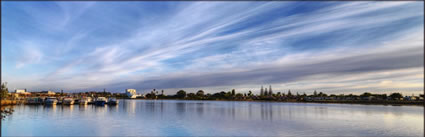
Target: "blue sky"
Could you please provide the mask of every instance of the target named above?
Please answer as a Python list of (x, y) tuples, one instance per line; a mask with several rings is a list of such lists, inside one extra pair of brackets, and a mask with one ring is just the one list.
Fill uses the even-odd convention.
[(263, 2), (93, 2), (2, 2), (2, 81), (8, 82), (9, 90), (26, 88), (30, 90), (64, 90), (69, 92), (107, 89), (114, 92), (122, 92), (127, 88), (134, 88), (141, 92), (149, 91), (154, 88), (173, 93), (182, 88), (192, 93), (202, 88), (208, 92), (228, 91), (233, 88), (240, 92), (254, 91), (258, 92), (261, 85), (272, 85), (274, 91), (287, 91), (311, 93), (315, 90), (331, 93), (356, 93), (363, 92), (386, 93), (398, 91), (408, 94), (417, 94), (423, 92), (424, 65), (423, 60), (424, 2)]

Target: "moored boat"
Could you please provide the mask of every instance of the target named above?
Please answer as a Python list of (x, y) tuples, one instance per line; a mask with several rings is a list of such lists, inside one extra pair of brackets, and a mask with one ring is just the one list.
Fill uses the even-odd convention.
[(89, 97), (84, 97), (80, 99), (79, 100), (79, 104), (82, 105), (86, 105), (90, 102), (91, 98), (90, 99), (89, 101)]
[(46, 98), (46, 99), (44, 103), (47, 105), (56, 105), (58, 101), (55, 97), (50, 97)]
[(43, 103), (43, 99), (42, 99), (38, 97), (30, 97), (32, 98), (27, 98), (26, 100), (26, 104), (32, 105), (36, 105), (41, 104)]
[(88, 104), (94, 104), (95, 100), (91, 97), (87, 97), (87, 100)]
[(120, 102), (115, 98), (109, 98), (108, 103), (108, 105), (116, 105)]
[(74, 100), (74, 104), (80, 104), (80, 100), (82, 99), (77, 99), (79, 98), (75, 99)]
[(62, 104), (65, 105), (73, 105), (74, 103), (74, 99), (69, 97), (67, 97), (63, 99)]
[(97, 99), (96, 97), (95, 105), (105, 105), (107, 103), (107, 99), (104, 97), (98, 97)]

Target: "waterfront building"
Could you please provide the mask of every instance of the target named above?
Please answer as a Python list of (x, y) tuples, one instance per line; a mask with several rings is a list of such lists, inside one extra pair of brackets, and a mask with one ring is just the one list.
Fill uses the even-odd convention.
[(136, 89), (126, 89), (126, 95), (130, 98), (135, 98), (140, 96), (142, 95), (137, 94)]
[(38, 92), (30, 92), (33, 94), (40, 96), (52, 96), (56, 94), (55, 92), (51, 91), (42, 91)]
[(412, 101), (419, 100), (419, 98), (414, 96), (407, 96), (403, 98), (405, 99), (403, 100)]
[(26, 93), (27, 92), (26, 89), (17, 89), (16, 88), (15, 93)]
[(12, 94), (12, 96), (16, 97), (23, 96), (27, 96), (32, 94), (29, 92), (28, 93), (26, 89), (17, 89), (16, 88), (15, 93)]
[(56, 93), (52, 91), (41, 91), (40, 93), (48, 95), (55, 95)]

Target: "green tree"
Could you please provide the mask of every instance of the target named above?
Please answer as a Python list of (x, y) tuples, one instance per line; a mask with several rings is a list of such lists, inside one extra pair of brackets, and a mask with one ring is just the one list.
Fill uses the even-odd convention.
[(277, 92), (277, 96), (281, 96), (281, 92)]
[(231, 91), (230, 91), (226, 93), (225, 93), (224, 97), (227, 99), (231, 99), (232, 95)]
[(360, 95), (362, 97), (367, 97), (372, 96), (372, 94), (368, 92), (366, 92)]
[(234, 96), (238, 98), (242, 98), (243, 96), (243, 94), (242, 93), (238, 93)]
[(204, 96), (204, 91), (203, 90), (199, 90), (196, 94), (197, 96), (202, 97)]
[(232, 89), (231, 94), (233, 96), (235, 96), (236, 92), (235, 94), (235, 89)]
[(403, 97), (401, 93), (393, 93), (389, 96), (393, 99), (398, 98), (402, 98)]
[(319, 92), (318, 96), (322, 97), (326, 97), (328, 95), (322, 92)]
[(152, 93), (148, 93), (144, 96), (149, 99), (154, 99), (155, 97), (156, 96)]
[(292, 94), (290, 90), (289, 89), (287, 95), (290, 96), (292, 96)]
[(1, 99), (5, 99), (8, 95), (8, 92), (7, 83), (2, 83), (1, 86), (1, 90), (0, 97)]
[(188, 98), (192, 99), (196, 99), (197, 97), (195, 93), (189, 93), (188, 95), (187, 93)]
[[(0, 120), (4, 119), (7, 116), (12, 114), (13, 110), (12, 108), (2, 108), (4, 107), (0, 108)], [(0, 98), (3, 99), (4, 99), (8, 96), (8, 92), (7, 83), (2, 83), (1, 86)]]
[(177, 98), (185, 98), (186, 96), (186, 91), (182, 90), (179, 90), (176, 95)]
[(249, 89), (248, 96), (252, 96), (252, 91), (250, 90)]

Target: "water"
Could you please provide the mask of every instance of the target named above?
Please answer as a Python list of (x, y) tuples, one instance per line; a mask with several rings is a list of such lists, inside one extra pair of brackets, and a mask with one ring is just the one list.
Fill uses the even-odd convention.
[(2, 121), (2, 136), (261, 136), (424, 136), (424, 106), (399, 106), (365, 105), (335, 104), (259, 102), (205, 101), (153, 100), (120, 100), (120, 104), (116, 106), (97, 106), (89, 105), (81, 106), (77, 105), (67, 106), (36, 106), (22, 105), (14, 107), (15, 112)]

